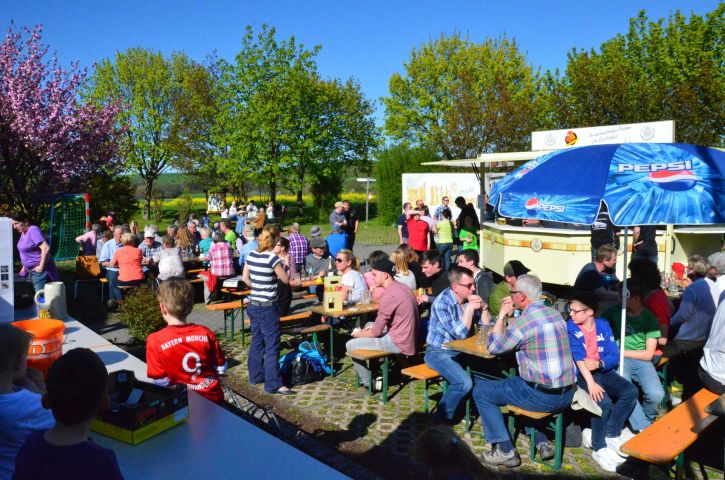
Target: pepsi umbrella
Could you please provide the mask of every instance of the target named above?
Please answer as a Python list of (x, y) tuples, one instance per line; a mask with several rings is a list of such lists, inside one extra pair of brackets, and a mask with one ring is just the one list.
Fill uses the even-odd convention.
[[(531, 160), (496, 183), (491, 190), (489, 202), (505, 217), (534, 219), (585, 224), (593, 224), (602, 203), (606, 203), (613, 224), (620, 226), (683, 224), (705, 225), (725, 223), (725, 152), (710, 148), (684, 144), (631, 143), (587, 146), (556, 151)], [(625, 303), (623, 299), (622, 312), (621, 345), (623, 345), (626, 319)], [(624, 229), (624, 261), (627, 265), (627, 228)], [(620, 370), (624, 361), (620, 357)]]
[(620, 226), (682, 224), (704, 225), (725, 223), (725, 152), (711, 148), (682, 144), (619, 144), (578, 147), (549, 153), (528, 162), (495, 184), (488, 200), (505, 217), (534, 219), (587, 224), (593, 224), (602, 200), (606, 203), (613, 223)]

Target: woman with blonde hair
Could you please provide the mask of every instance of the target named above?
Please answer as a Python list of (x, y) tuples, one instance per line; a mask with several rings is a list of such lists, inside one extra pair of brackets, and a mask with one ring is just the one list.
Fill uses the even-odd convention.
[(175, 238), (175, 245), (179, 250), (182, 257), (187, 257), (187, 258), (195, 256), (195, 250), (196, 242), (194, 236), (190, 233), (188, 229), (185, 225), (181, 225), (178, 229), (177, 234)]
[(363, 292), (367, 290), (367, 285), (363, 276), (358, 270), (358, 263), (353, 251), (346, 249), (342, 249), (337, 252), (335, 260), (336, 269), (342, 276), (342, 282), (343, 302), (350, 304), (360, 303), (362, 300)]
[(112, 267), (118, 267), (119, 270), (117, 286), (139, 286), (145, 279), (142, 264), (143, 255), (140, 249), (134, 245), (135, 236), (130, 231), (122, 234), (120, 239), (123, 246), (115, 252), (110, 265)]
[(247, 310), (249, 315), (252, 338), (248, 358), (249, 380), (251, 384), (264, 383), (264, 390), (268, 393), (286, 395), (291, 395), (295, 393), (283, 384), (279, 371), (280, 339), (280, 316), (277, 304), (278, 298), (277, 282), (288, 283), (289, 277), (281, 259), (272, 251), (276, 244), (276, 237), (268, 230), (262, 230), (257, 241), (257, 249), (250, 252), (246, 257), (243, 272), (243, 279), (251, 288)]
[(413, 273), (409, 268), (406, 254), (399, 250), (395, 250), (391, 256), (391, 261), (394, 263), (396, 271), (395, 280), (408, 286), (411, 290), (415, 290), (417, 287), (416, 279)]
[(420, 262), (420, 258), (416, 252), (406, 243), (401, 243), (397, 250), (401, 251), (404, 255), (408, 265), (408, 269), (413, 273), (416, 282), (416, 286), (423, 286), (426, 282)]

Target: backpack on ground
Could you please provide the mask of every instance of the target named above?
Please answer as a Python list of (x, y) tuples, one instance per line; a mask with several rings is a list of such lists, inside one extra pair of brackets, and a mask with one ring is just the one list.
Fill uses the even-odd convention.
[(324, 379), (331, 371), (326, 358), (318, 349), (316, 345), (307, 341), (303, 341), (296, 350), (288, 353), (282, 356), (279, 361), (280, 371), (285, 384), (290, 387), (310, 383)]

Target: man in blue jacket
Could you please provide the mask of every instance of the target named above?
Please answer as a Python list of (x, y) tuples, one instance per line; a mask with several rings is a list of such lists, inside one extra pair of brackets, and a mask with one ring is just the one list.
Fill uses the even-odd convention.
[(593, 458), (606, 471), (615, 472), (618, 465), (624, 463), (626, 455), (621, 452), (620, 447), (627, 439), (622, 436), (624, 425), (634, 408), (639, 393), (634, 385), (619, 375), (616, 370), (619, 363), (619, 350), (610, 326), (606, 320), (594, 317), (597, 306), (596, 296), (590, 292), (579, 292), (569, 302), (570, 320), (566, 321), (572, 355), (578, 370), (578, 385), (589, 393), (591, 397), (602, 409), (601, 417), (594, 416), (591, 421)]

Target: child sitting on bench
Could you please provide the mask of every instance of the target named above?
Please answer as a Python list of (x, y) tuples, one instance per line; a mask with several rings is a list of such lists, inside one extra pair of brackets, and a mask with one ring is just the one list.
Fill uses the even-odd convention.
[(193, 309), (194, 303), (194, 287), (188, 280), (180, 278), (172, 278), (163, 282), (158, 289), (157, 296), (162, 315), (167, 324), (165, 328), (148, 336), (146, 349), (147, 365), (147, 376), (163, 387), (170, 384), (185, 384), (188, 388), (217, 403), (223, 403), (224, 397), (219, 378), (226, 370), (226, 360), (214, 334), (209, 328), (191, 323), (187, 324), (186, 319)]
[(577, 382), (602, 409), (601, 417), (595, 416), (591, 418), (591, 431), (592, 457), (606, 471), (615, 472), (618, 465), (624, 463), (626, 455), (621, 452), (620, 446), (627, 440), (621, 437), (624, 425), (631, 413), (637, 400), (638, 391), (635, 386), (619, 375), (616, 370), (619, 364), (619, 351), (609, 324), (606, 320), (594, 317), (597, 306), (597, 300), (594, 294), (589, 292), (579, 292), (570, 299), (569, 304), (570, 319), (567, 323), (571, 351), (579, 373)]

